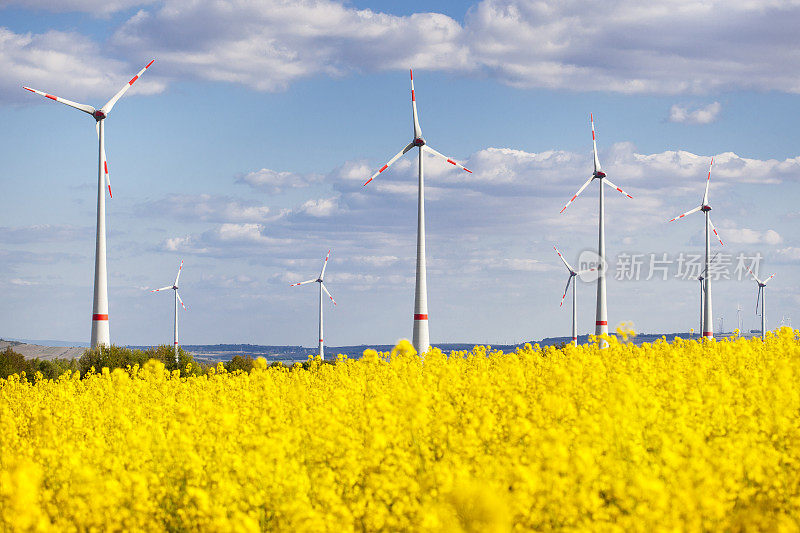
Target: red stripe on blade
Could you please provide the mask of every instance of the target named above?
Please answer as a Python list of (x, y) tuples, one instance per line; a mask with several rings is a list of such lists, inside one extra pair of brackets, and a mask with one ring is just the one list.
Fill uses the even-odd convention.
[(428, 320), (428, 315), (426, 314), (415, 314), (414, 316), (414, 320)]
[(447, 159), (447, 162), (452, 164), (455, 165), (456, 165), (456, 163), (450, 159)]
[(105, 174), (108, 174), (108, 170), (107, 161), (104, 161), (104, 166)]
[(415, 96), (413, 88), (411, 92), (412, 94), (412, 101), (415, 101)]
[(24, 89), (29, 91), (32, 92), (36, 92), (36, 91), (32, 89), (27, 87), (23, 87)]
[(97, 321), (108, 320), (109, 318), (108, 314), (93, 314), (93, 318), (92, 319), (93, 321)]
[(51, 99), (55, 101), (57, 101), (57, 97), (54, 96), (49, 94), (46, 94), (45, 97)]
[(129, 85), (131, 85), (137, 80), (139, 76), (137, 75), (136, 75), (129, 81)]
[(144, 68), (146, 69), (148, 68), (153, 64), (154, 60), (151, 60), (150, 64), (149, 62), (148, 65)]
[(388, 164), (386, 165), (385, 165), (377, 172), (381, 173), (388, 168)]

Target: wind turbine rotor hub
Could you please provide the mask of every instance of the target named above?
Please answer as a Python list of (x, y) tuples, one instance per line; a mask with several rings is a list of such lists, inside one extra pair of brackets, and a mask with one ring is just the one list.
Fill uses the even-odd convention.
[(701, 208), (702, 211), (705, 212), (711, 211), (712, 209), (710, 205), (703, 205)]
[(607, 176), (606, 175), (603, 171), (596, 171), (595, 173), (595, 177), (599, 178), (603, 178)]
[(419, 147), (424, 146), (426, 143), (424, 139), (420, 137), (419, 138), (415, 138), (413, 142), (413, 145)]
[(107, 116), (105, 113), (100, 110), (96, 110), (93, 114), (93, 117), (98, 121), (105, 119)]

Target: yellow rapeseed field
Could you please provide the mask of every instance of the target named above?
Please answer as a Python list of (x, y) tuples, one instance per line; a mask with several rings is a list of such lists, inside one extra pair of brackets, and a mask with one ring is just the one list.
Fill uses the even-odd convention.
[(99, 372), (79, 380), (68, 375), (31, 384), (14, 376), (0, 382), (0, 521), (5, 531), (184, 531), (503, 531), (510, 530), (689, 531), (799, 530), (800, 502), (800, 333), (786, 328), (761, 340), (658, 342), (640, 347), (610, 338), (606, 351), (592, 345), (560, 350), (528, 346), (508, 355), (477, 346), (473, 351), (446, 355), (435, 349), (422, 361), (404, 341), (388, 355), (368, 350), (363, 358), (289, 369), (269, 368), (262, 358), (250, 374), (217, 372), (183, 379), (153, 360), (141, 368)]

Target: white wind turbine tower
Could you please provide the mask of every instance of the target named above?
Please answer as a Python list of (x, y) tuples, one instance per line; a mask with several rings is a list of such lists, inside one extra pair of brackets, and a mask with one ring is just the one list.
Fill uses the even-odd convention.
[(183, 264), (183, 260), (181, 260), (178, 273), (172, 286), (167, 286), (150, 291), (153, 292), (157, 292), (169, 289), (174, 290), (174, 351), (176, 364), (179, 362), (178, 355), (178, 301), (185, 310), (187, 309), (178, 292), (178, 283)]
[(761, 330), (762, 340), (765, 340), (766, 323), (765, 316), (765, 288), (767, 284), (775, 275), (774, 273), (768, 278), (762, 282), (748, 267), (748, 271), (754, 279), (758, 286), (756, 308), (756, 315), (759, 315), (759, 300), (761, 304), (760, 314), (761, 316)]
[(584, 273), (596, 270), (597, 269), (592, 268), (580, 271), (574, 270), (565, 259), (559, 250), (554, 245), (554, 249), (570, 273), (561, 302), (560, 306), (562, 306), (571, 282), (572, 284), (572, 344), (577, 347), (577, 312), (576, 287), (577, 281), (573, 282), (573, 278)]
[(598, 269), (595, 335), (608, 334), (608, 325), (606, 295), (605, 262), (604, 203), (604, 184), (607, 184), (629, 198), (633, 197), (611, 182), (601, 168), (597, 152), (595, 132), (592, 113), (590, 116), (592, 132), (594, 163), (594, 170), (592, 175), (580, 188), (561, 210), (561, 214), (593, 180), (597, 179), (600, 183), (599, 190), (599, 227), (598, 250)]
[(410, 70), (411, 78), (411, 91), (413, 126), (413, 139), (372, 176), (364, 185), (365, 186), (407, 152), (415, 147), (419, 147), (418, 160), (418, 220), (416, 278), (414, 313), (413, 344), (419, 354), (425, 353), (430, 349), (429, 336), (427, 298), (425, 240), (424, 191), (423, 152), (431, 154), (470, 173), (468, 169), (430, 147), (423, 138), (419, 122), (415, 98), (413, 79), (413, 70)]
[(708, 197), (711, 174), (711, 168), (713, 165), (713, 157), (709, 169), (704, 195), (702, 201), (699, 206), (672, 219), (669, 222), (677, 220), (698, 211), (703, 211), (705, 215), (705, 267), (704, 271), (706, 275), (703, 282), (704, 288), (704, 299), (703, 312), (702, 335), (705, 337), (713, 338), (713, 327), (711, 297), (709, 269), (710, 263), (710, 233), (712, 230), (722, 246), (723, 244), (716, 229), (710, 219), (709, 213), (712, 208), (708, 203)]
[(329, 250), (324, 261), (322, 269), (318, 278), (305, 281), (290, 285), (293, 287), (314, 282), (319, 283), (319, 355), (322, 360), (324, 360), (323, 321), (323, 291), (326, 293), (335, 306), (336, 302), (328, 291), (323, 282), (324, 274), (330, 255), (330, 250)]
[[(705, 277), (708, 275), (707, 272), (708, 265), (703, 271), (697, 279), (700, 283), (700, 330), (699, 328), (698, 333), (701, 337), (703, 332), (704, 316), (704, 291), (705, 293), (704, 285)], [(717, 252), (711, 259), (709, 262), (709, 266), (716, 259), (720, 252)]]
[(91, 115), (96, 121), (96, 130), (99, 144), (98, 157), (98, 186), (97, 209), (96, 244), (94, 288), (91, 345), (93, 349), (101, 345), (110, 346), (108, 304), (106, 254), (105, 201), (104, 185), (106, 183), (111, 197), (111, 189), (105, 153), (104, 136), (104, 122), (116, 103), (140, 76), (152, 65), (154, 59), (135, 76), (105, 104), (99, 109), (83, 104), (78, 103), (27, 87), (22, 88), (79, 110)]

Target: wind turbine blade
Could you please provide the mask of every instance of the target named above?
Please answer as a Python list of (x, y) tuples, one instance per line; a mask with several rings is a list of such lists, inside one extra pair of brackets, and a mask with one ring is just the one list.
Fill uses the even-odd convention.
[(566, 209), (585, 189), (591, 182), (596, 177), (592, 176), (587, 180), (575, 194), (565, 205), (559, 213), (563, 213)]
[(410, 69), (411, 85), (411, 94), (413, 115), (414, 135), (414, 139), (421, 138), (422, 134), (421, 132), (421, 128), (419, 124), (417, 108), (415, 97), (414, 85), (413, 76), (413, 69)]
[(770, 276), (770, 277), (763, 281), (763, 284), (767, 284), (773, 277), (774, 279), (775, 273)]
[(392, 158), (371, 177), (370, 179), (365, 182), (363, 186), (365, 186), (369, 183), (376, 177), (390, 166), (398, 159), (412, 148), (413, 148), (415, 143), (411, 142), (402, 150)]
[(565, 259), (562, 254), (557, 248), (556, 246), (553, 246), (554, 250), (555, 250), (559, 257), (570, 272), (574, 272), (574, 270)]
[[(758, 284), (762, 284), (762, 282), (752, 271), (748, 266), (747, 270)], [(772, 275), (770, 278), (771, 279)], [(774, 274), (773, 275), (774, 277)]]
[(172, 286), (167, 286), (157, 289), (149, 291), (152, 292), (157, 292), (162, 291), (167, 289), (171, 289), (174, 287)]
[(701, 210), (702, 206), (699, 206), (678, 216), (677, 216), (667, 222), (671, 222), (674, 221)]
[(710, 227), (720, 243), (720, 244), (724, 246), (724, 243), (722, 242), (720, 237), (713, 223), (709, 216), (708, 220)]
[(594, 169), (595, 173), (601, 171), (601, 167), (598, 156), (596, 144), (596, 140), (595, 129), (593, 121), (593, 115), (594, 114), (590, 113), (590, 120), (591, 124), (593, 145), (594, 165)]
[(611, 182), (607, 177), (600, 181), (605, 181), (608, 185), (612, 187), (621, 193), (629, 198), (633, 199), (633, 197), (629, 194), (616, 185)]
[(324, 261), (322, 269), (320, 274), (319, 279), (323, 279), (324, 273), (330, 256), (331, 250), (329, 250)]
[(710, 167), (709, 165), (709, 168), (708, 175), (704, 194), (703, 201), (702, 205), (707, 205), (708, 201), (709, 188), (711, 175), (711, 169), (713, 165), (714, 160), (712, 156)]
[(309, 280), (297, 283), (290, 285), (292, 287), (301, 285), (309, 283), (315, 282), (318, 280), (316, 279), (311, 279), (313, 280)]
[(427, 144), (422, 146), (422, 150), (427, 152), (435, 156), (437, 156), (443, 159), (449, 163), (458, 167), (469, 173), (473, 172), (460, 164), (445, 156), (432, 148)]
[(562, 307), (565, 298), (570, 284), (571, 283), (574, 276), (570, 274), (567, 284), (566, 284), (564, 292), (560, 303), (560, 307)]
[(182, 259), (179, 268), (179, 270), (176, 277), (174, 285), (177, 286), (178, 286), (178, 282), (182, 269), (182, 267), (184, 262)]
[(181, 298), (177, 290), (176, 291), (176, 296), (178, 300), (181, 304), (184, 309), (184, 310), (188, 310)]
[(142, 74), (153, 64), (154, 60), (151, 60), (151, 62), (137, 73), (132, 79), (109, 100), (100, 110), (102, 112), (107, 115), (109, 114), (116, 103)]
[(23, 86), (23, 89), (30, 91), (50, 99), (85, 112), (91, 115), (95, 113), (96, 109), (91, 106), (75, 102), (46, 93), (38, 90)]
[[(103, 160), (102, 160), (104, 171), (104, 177), (106, 182), (110, 197), (113, 198), (111, 187), (106, 155), (104, 137), (104, 130), (103, 133), (103, 140), (102, 144), (103, 146), (103, 150), (102, 154)], [(99, 141), (100, 135), (100, 123), (98, 120), (96, 123), (96, 131)]]
[(324, 283), (321, 283), (321, 286), (323, 290), (328, 296), (335, 306), (337, 304), (325, 286)]

